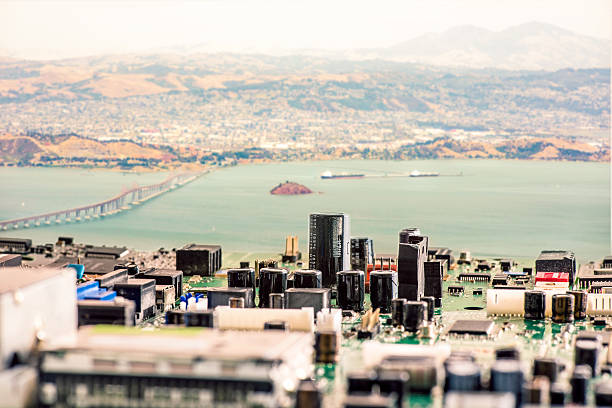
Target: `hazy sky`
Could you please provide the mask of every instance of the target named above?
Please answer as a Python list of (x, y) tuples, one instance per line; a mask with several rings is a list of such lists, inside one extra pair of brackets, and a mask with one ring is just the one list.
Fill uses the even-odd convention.
[(0, 54), (9, 52), (27, 57), (62, 57), (147, 50), (155, 47), (208, 43), (220, 50), (271, 50), (301, 48), (353, 48), (387, 46), (429, 32), (439, 32), (455, 26), (468, 24), (496, 30), (531, 21), (551, 23), (581, 34), (610, 39), (612, 12), (612, 0), (454, 0), (311, 0), (305, 1), (277, 0), (140, 1), (76, 1), (14, 1), (0, 0)]

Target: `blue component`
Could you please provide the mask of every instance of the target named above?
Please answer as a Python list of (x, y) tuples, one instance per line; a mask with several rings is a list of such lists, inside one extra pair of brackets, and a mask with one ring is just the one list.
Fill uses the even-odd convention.
[(193, 297), (192, 293), (188, 292), (185, 294), (186, 299), (188, 299), (192, 297)]
[(65, 267), (74, 269), (76, 271), (76, 275), (77, 279), (82, 279), (82, 278), (84, 274), (84, 265), (80, 264), (69, 264)]
[(181, 295), (180, 297), (180, 301), (183, 302), (185, 302), (186, 304), (187, 300), (187, 297), (185, 295)]
[(87, 300), (99, 300), (108, 301), (112, 300), (116, 298), (116, 293), (117, 292), (113, 291), (100, 290), (96, 292), (95, 291), (87, 292), (85, 295), (84, 299)]
[(78, 300), (82, 300), (85, 298), (85, 294), (91, 291), (99, 291), (99, 282), (97, 281), (89, 281), (78, 285), (77, 288), (77, 298)]
[(204, 295), (200, 293), (199, 293), (195, 295), (196, 302), (200, 302), (198, 301), (204, 297)]

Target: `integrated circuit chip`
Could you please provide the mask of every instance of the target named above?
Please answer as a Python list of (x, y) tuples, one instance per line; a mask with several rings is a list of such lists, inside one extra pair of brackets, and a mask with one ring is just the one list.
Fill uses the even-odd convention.
[(456, 320), (448, 331), (449, 334), (458, 334), (481, 335), (490, 335), (494, 327), (494, 322), (490, 320)]

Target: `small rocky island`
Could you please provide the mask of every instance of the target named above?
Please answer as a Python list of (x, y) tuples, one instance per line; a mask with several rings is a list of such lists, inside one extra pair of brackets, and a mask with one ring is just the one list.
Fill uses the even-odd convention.
[(274, 195), (295, 195), (310, 194), (314, 192), (307, 187), (297, 183), (286, 181), (285, 183), (281, 183), (277, 186), (270, 190), (270, 193)]

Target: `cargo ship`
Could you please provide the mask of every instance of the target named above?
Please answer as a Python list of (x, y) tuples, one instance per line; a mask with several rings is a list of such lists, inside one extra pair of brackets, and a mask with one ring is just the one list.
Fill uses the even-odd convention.
[(410, 177), (434, 177), (439, 176), (439, 173), (433, 172), (421, 172), (417, 170), (415, 170), (410, 173), (409, 174)]
[(321, 174), (321, 178), (324, 179), (357, 179), (365, 177), (365, 174), (349, 173), (344, 173), (334, 174), (329, 171), (326, 171)]

